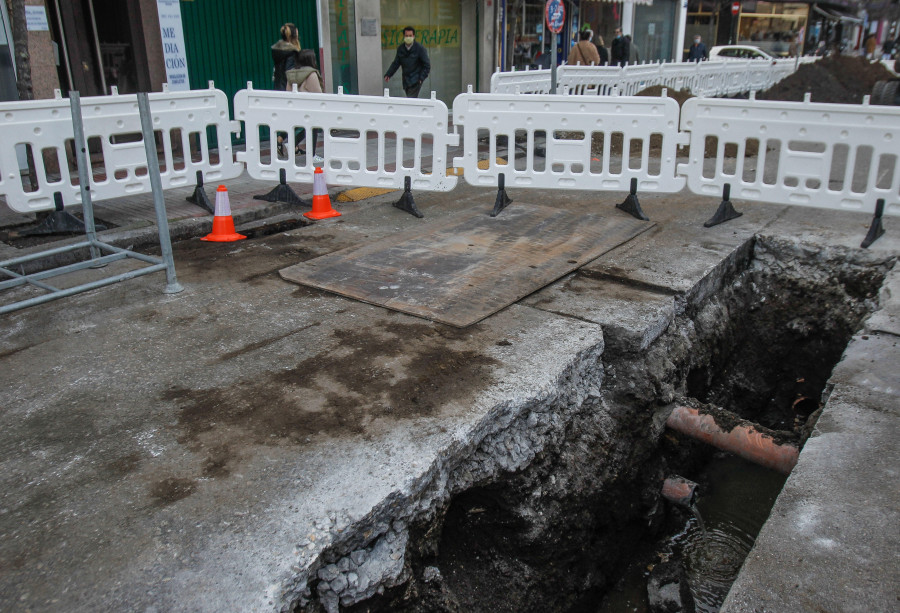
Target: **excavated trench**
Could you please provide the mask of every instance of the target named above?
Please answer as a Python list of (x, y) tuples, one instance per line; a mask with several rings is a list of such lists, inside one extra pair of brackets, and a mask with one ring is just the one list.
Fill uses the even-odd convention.
[[(680, 303), (674, 321), (648, 348), (640, 349), (609, 335), (604, 346), (575, 357), (554, 391), (499, 410), (473, 431), (473, 440), (450, 451), (409, 491), (396, 494), (334, 540), (319, 557), (298, 574), (286, 602), (295, 611), (614, 611), (629, 568), (644, 569), (638, 581), (660, 581), (660, 574), (645, 570), (656, 567), (685, 584), (686, 569), (677, 546), (693, 516), (660, 496), (663, 479), (674, 473), (700, 482), (701, 498), (711, 461), (723, 454), (666, 428), (665, 422), (673, 404), (686, 404), (714, 413), (717, 406), (775, 431), (786, 440), (805, 441), (827, 397), (829, 374), (864, 317), (876, 307), (880, 286), (894, 259), (854, 249), (812, 246), (758, 236), (739, 249)], [(697, 610), (717, 610), (716, 602), (704, 602)], [(628, 602), (628, 611), (649, 609)], [(729, 559), (735, 573), (741, 562)], [(727, 480), (741, 479), (738, 469)]]

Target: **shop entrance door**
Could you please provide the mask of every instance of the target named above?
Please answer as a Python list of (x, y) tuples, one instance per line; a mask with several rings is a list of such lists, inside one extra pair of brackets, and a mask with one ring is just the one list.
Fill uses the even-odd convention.
[[(382, 74), (390, 66), (402, 41), (404, 27), (411, 26), (416, 30), (416, 40), (426, 47), (431, 65), (430, 77), (423, 83), (421, 97), (428, 97), (431, 90), (435, 91), (438, 98), (450, 107), (454, 98), (462, 91), (461, 5), (458, 0), (432, 0), (425, 2), (402, 2), (398, 0), (381, 0)], [(390, 96), (405, 97), (400, 71), (389, 83)]]
[(55, 37), (62, 53), (59, 78), (63, 90), (76, 89), (84, 96), (109, 94), (111, 86), (117, 86), (121, 94), (151, 90), (148, 59), (144, 42), (139, 0), (52, 0), (48, 4)]

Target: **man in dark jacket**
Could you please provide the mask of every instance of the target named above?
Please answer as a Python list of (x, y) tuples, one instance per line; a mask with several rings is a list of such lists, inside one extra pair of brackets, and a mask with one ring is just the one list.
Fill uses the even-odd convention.
[(688, 61), (694, 62), (698, 62), (702, 60), (706, 60), (709, 58), (708, 51), (704, 43), (702, 43), (700, 35), (695, 35), (693, 43), (689, 49)]
[(615, 37), (611, 46), (611, 60), (610, 64), (616, 66), (624, 66), (628, 63), (630, 51), (628, 40), (623, 36), (621, 28), (615, 28)]
[(384, 77), (384, 81), (388, 82), (398, 68), (402, 68), (402, 76), (403, 86), (407, 97), (412, 98), (418, 97), (421, 86), (430, 73), (430, 61), (424, 47), (415, 40), (415, 29), (407, 26), (404, 30), (404, 43), (399, 46), (395, 58)]

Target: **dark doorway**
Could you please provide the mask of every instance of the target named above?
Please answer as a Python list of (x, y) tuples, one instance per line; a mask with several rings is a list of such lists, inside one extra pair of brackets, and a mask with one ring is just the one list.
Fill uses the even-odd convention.
[(139, 0), (52, 0), (54, 35), (61, 48), (60, 81), (64, 89), (76, 89), (84, 96), (108, 94), (114, 85), (120, 93), (131, 93), (151, 90), (148, 60), (143, 35), (143, 27)]

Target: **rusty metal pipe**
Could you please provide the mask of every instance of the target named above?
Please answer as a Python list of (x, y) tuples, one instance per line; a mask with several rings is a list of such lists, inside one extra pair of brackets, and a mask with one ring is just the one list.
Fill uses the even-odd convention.
[(738, 424), (729, 430), (720, 427), (712, 415), (700, 413), (697, 409), (683, 406), (676, 406), (668, 418), (666, 424), (671, 429), (712, 445), (719, 449), (730, 452), (750, 461), (786, 474), (790, 473), (798, 460), (799, 450), (795, 445), (778, 443), (771, 434), (765, 432), (758, 426), (752, 423), (735, 417), (734, 421)]
[(665, 479), (662, 490), (662, 496), (671, 502), (675, 504), (689, 508), (694, 504), (698, 484), (677, 475), (673, 475)]

